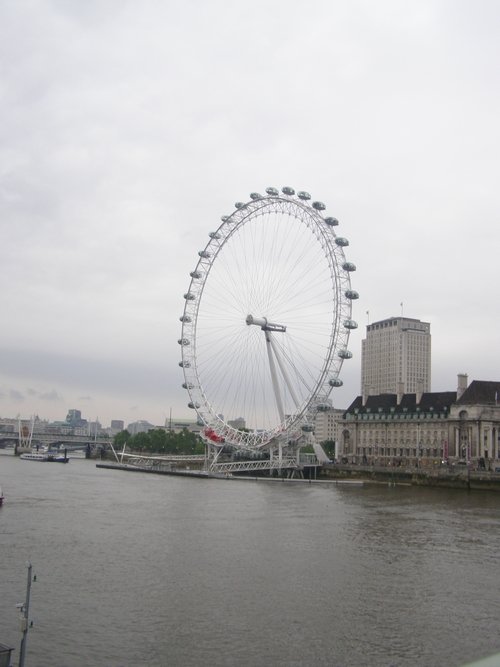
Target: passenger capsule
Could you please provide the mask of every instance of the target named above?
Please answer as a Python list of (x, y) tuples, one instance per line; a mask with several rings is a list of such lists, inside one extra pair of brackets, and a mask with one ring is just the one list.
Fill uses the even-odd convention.
[(320, 211), (321, 211), (325, 210), (326, 206), (323, 202), (318, 201), (314, 201), (313, 203), (312, 201), (312, 207), (317, 210)]
[(235, 204), (235, 208), (239, 209), (245, 206), (245, 203), (243, 202), (236, 202)]
[(288, 186), (284, 186), (282, 189), (282, 193), (289, 196), (293, 196), (295, 194), (295, 190), (292, 188)]
[(187, 300), (195, 300), (196, 296), (193, 294), (189, 292), (184, 294), (184, 299)]
[(338, 226), (339, 222), (336, 218), (332, 217), (325, 217), (324, 220), (327, 225), (332, 226)]
[(299, 191), (298, 193), (297, 191), (297, 196), (301, 199), (305, 201), (309, 200), (311, 199), (311, 195), (308, 192), (304, 191)]
[(343, 381), (337, 378), (333, 378), (329, 380), (329, 385), (332, 387), (339, 387), (343, 386)]
[(183, 383), (182, 386), (185, 389), (192, 389), (194, 387), (193, 383)]
[(268, 195), (275, 196), (279, 196), (279, 192), (276, 188), (272, 187), (268, 187), (267, 189), (266, 187), (266, 192)]
[(181, 320), (179, 321), (186, 323), (190, 323), (192, 320), (190, 316), (186, 315), (182, 315), (179, 319)]
[(340, 351), (339, 349), (338, 356), (342, 359), (348, 359), (352, 358), (353, 355), (352, 352), (346, 349), (341, 349)]
[(217, 232), (210, 232), (209, 235), (210, 238), (217, 240), (221, 238), (220, 234)]
[(356, 270), (356, 265), (350, 262), (344, 262), (342, 265), (342, 267), (345, 271), (352, 272)]
[(359, 295), (357, 291), (353, 290), (346, 290), (345, 294), (346, 298), (351, 300), (355, 300), (359, 298)]
[(316, 407), (317, 411), (322, 412), (326, 412), (332, 409), (332, 407), (330, 404), (326, 403), (319, 403)]
[(335, 237), (335, 242), (338, 246), (343, 247), (345, 247), (349, 245), (349, 240), (343, 237), (337, 237), (336, 239)]
[(191, 366), (190, 362), (188, 361), (180, 361), (178, 365), (182, 368), (190, 368)]
[(189, 408), (194, 409), (198, 409), (200, 406), (200, 404), (196, 402), (197, 403), (191, 402), (189, 402), (188, 405)]
[(224, 216), (221, 216), (221, 220), (222, 222), (226, 222), (229, 218), (231, 216), (226, 215), (222, 215)]
[(198, 254), (201, 258), (210, 258), (210, 256), (211, 256), (209, 252), (205, 250), (201, 250), (203, 251), (199, 251)]
[(259, 193), (253, 192), (250, 194), (250, 198), (253, 200), (256, 200), (262, 198), (262, 197)]
[(357, 322), (351, 319), (348, 319), (344, 321), (343, 326), (347, 329), (353, 330), (357, 328), (358, 328), (358, 326)]
[(195, 270), (195, 271), (190, 272), (190, 276), (194, 279), (197, 279), (201, 278), (203, 274), (199, 271)]
[(182, 338), (177, 341), (179, 345), (184, 346), (189, 346), (190, 344), (190, 343), (189, 339), (185, 338)]
[(313, 425), (309, 424), (303, 424), (301, 428), (303, 432), (309, 433), (314, 431), (314, 429)]

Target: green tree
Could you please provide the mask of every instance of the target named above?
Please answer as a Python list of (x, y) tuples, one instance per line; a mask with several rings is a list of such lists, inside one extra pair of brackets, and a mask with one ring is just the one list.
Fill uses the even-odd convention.
[(167, 432), (163, 429), (156, 429), (148, 431), (150, 443), (150, 451), (157, 453), (165, 453), (167, 449)]
[(133, 451), (147, 452), (151, 452), (151, 440), (148, 433), (144, 432), (140, 432), (131, 437), (128, 443), (130, 447)]
[(127, 447), (132, 451), (148, 452), (154, 454), (177, 455), (199, 455), (204, 453), (205, 449), (204, 444), (198, 435), (185, 428), (178, 433), (160, 428), (156, 429), (152, 429), (146, 433), (144, 432), (131, 436), (128, 433), (128, 439), (123, 437), (119, 439), (119, 446), (123, 446), (123, 442), (127, 443)]
[(336, 445), (335, 441), (331, 440), (326, 440), (322, 442), (321, 443), (321, 444), (325, 452), (329, 457), (332, 460), (334, 460), (336, 455)]
[(131, 437), (132, 437), (128, 430), (123, 430), (116, 434), (113, 439), (113, 444), (115, 448), (123, 448), (123, 446), (127, 444)]
[(177, 434), (177, 444), (178, 452), (189, 455), (204, 453), (204, 446), (198, 435), (185, 428), (183, 428), (181, 432)]

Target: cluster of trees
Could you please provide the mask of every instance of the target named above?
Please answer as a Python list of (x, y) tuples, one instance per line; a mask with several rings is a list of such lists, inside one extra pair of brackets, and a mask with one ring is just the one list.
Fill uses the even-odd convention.
[(189, 455), (204, 454), (205, 450), (204, 444), (198, 436), (185, 428), (178, 433), (158, 428), (136, 434), (132, 435), (126, 430), (122, 431), (114, 436), (113, 443), (116, 450), (122, 450), (125, 444), (128, 451), (172, 455), (182, 454)]
[[(179, 432), (170, 431), (159, 428), (132, 435), (126, 430), (120, 432), (114, 436), (113, 443), (115, 449), (119, 451), (125, 446), (129, 452), (179, 455), (199, 455), (205, 453), (205, 446), (200, 437), (185, 428)], [(335, 456), (335, 442), (330, 440), (321, 443), (328, 456), (333, 460)], [(312, 447), (306, 447), (301, 450), (305, 453), (314, 451)], [(234, 458), (248, 457), (249, 456), (240, 454)]]
[(331, 440), (326, 440), (321, 443), (322, 446), (325, 452), (329, 457), (333, 461), (336, 457), (336, 445), (335, 441)]
[[(334, 460), (336, 455), (336, 445), (335, 441), (331, 440), (325, 440), (320, 443), (323, 449), (327, 455), (331, 460)], [(314, 453), (314, 449), (312, 445), (308, 445), (300, 449), (302, 453), (310, 453), (310, 454)]]

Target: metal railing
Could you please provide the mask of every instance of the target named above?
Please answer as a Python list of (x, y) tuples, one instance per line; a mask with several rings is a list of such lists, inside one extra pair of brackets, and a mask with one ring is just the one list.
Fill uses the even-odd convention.
[(224, 463), (215, 463), (210, 466), (210, 472), (222, 474), (230, 474), (234, 472), (255, 471), (293, 469), (297, 469), (300, 467), (295, 458), (290, 457), (286, 457), (281, 459), (279, 459), (252, 461), (236, 461)]

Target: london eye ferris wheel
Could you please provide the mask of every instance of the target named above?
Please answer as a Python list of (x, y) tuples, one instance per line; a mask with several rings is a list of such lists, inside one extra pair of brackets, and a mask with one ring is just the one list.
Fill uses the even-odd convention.
[(325, 204), (312, 200), (309, 193), (288, 187), (277, 189), (269, 186), (264, 194), (252, 193), (248, 202), (236, 202), (233, 213), (222, 217), (222, 224), (210, 234), (205, 248), (199, 252), (185, 299), (180, 340), (184, 384), (189, 396), (189, 404), (205, 427), (205, 437), (217, 444), (224, 442), (239, 448), (262, 449), (277, 439), (292, 441), (311, 429), (315, 411), (327, 408), (331, 389), (342, 385), (339, 374), (343, 361), (353, 356), (347, 347), (350, 331), (358, 326), (351, 317), (352, 301), (359, 296), (351, 287), (350, 276), (356, 267), (345, 259), (346, 238), (336, 234), (337, 219), (325, 214)]

